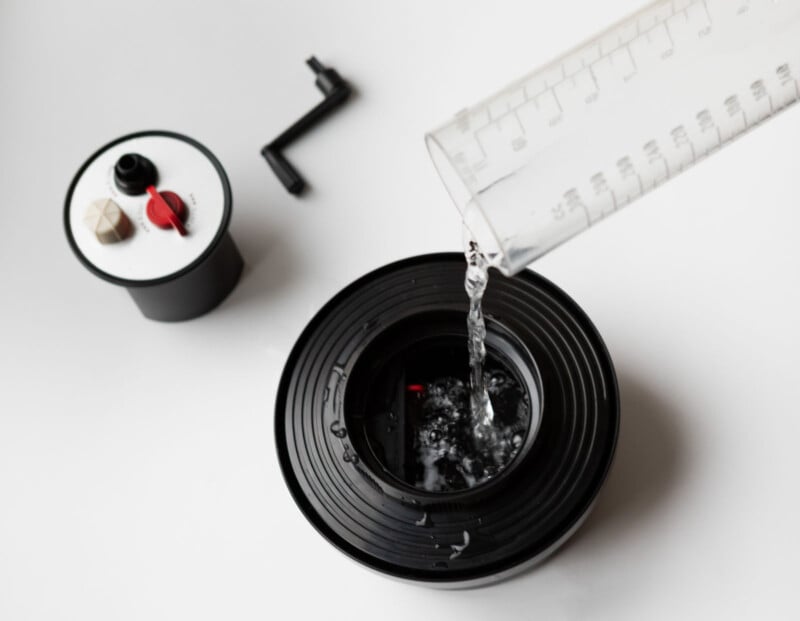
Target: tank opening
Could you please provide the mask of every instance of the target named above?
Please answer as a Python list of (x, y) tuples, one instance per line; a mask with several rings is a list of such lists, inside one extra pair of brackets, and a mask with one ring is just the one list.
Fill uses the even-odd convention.
[(394, 325), (368, 345), (360, 356), (348, 382), (345, 397), (345, 422), (355, 450), (373, 472), (394, 486), (409, 487), (419, 492), (443, 493), (464, 491), (485, 484), (506, 470), (532, 443), (540, 417), (540, 403), (538, 374), (530, 355), (496, 324), (488, 321), (487, 330), (485, 375), (495, 417), (490, 427), (477, 426), (471, 414), (468, 382), (469, 372), (465, 318), (462, 312), (422, 313)]

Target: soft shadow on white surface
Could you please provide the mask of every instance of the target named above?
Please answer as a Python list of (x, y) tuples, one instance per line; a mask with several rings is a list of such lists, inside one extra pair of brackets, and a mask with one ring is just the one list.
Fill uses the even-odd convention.
[(253, 227), (242, 227), (233, 232), (234, 240), (242, 255), (245, 263), (240, 282), (226, 302), (227, 310), (237, 309), (242, 306), (262, 306), (266, 299), (277, 297), (292, 282), (298, 279), (297, 266), (290, 237), (278, 228), (271, 228), (266, 231)]
[(566, 552), (572, 548), (577, 554), (585, 548), (586, 553), (599, 552), (607, 546), (613, 546), (630, 534), (642, 523), (650, 519), (668, 502), (675, 486), (686, 473), (686, 465), (682, 458), (685, 431), (679, 427), (679, 418), (663, 392), (664, 388), (645, 382), (624, 368), (618, 371), (618, 382), (621, 395), (621, 427), (614, 462), (608, 477), (599, 495), (596, 506), (583, 526), (560, 552)]

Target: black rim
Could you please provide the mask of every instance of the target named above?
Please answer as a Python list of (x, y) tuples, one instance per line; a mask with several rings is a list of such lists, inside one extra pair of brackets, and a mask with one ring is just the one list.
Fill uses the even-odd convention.
[[(64, 227), (69, 244), (73, 252), (83, 265), (98, 277), (115, 284), (127, 287), (143, 287), (161, 284), (175, 279), (187, 273), (203, 262), (210, 255), (226, 233), (230, 222), (232, 207), (232, 195), (229, 180), (221, 164), (209, 149), (200, 143), (184, 135), (174, 132), (159, 130), (149, 130), (128, 134), (108, 143), (93, 153), (84, 163), (73, 178), (66, 195), (64, 209)], [(144, 280), (130, 280), (117, 277), (107, 273), (99, 269), (85, 257), (78, 247), (73, 237), (70, 225), (70, 205), (75, 186), (84, 172), (95, 159), (108, 149), (124, 141), (145, 136), (161, 136), (179, 139), (193, 146), (202, 152), (209, 160), (217, 171), (223, 186), (224, 200), (223, 217), (218, 230), (213, 240), (200, 256), (187, 266), (171, 274), (156, 279)]]
[[(411, 258), (380, 268), (349, 285), (322, 308), (302, 333), (289, 356), (277, 393), (275, 426), (278, 457), (283, 476), (298, 507), (321, 534), (344, 553), (370, 567), (396, 577), (439, 584), (476, 582), (505, 573), (545, 554), (574, 530), (591, 506), (606, 477), (614, 452), (619, 424), (618, 390), (610, 357), (598, 333), (581, 309), (562, 291), (539, 275), (527, 271), (509, 280), (493, 272), (484, 302), (487, 317), (519, 333), (534, 355), (544, 382), (542, 427), (524, 461), (498, 476), (497, 484), (477, 487), (459, 499), (443, 493), (440, 498), (390, 489), (361, 463), (343, 462), (340, 458), (347, 441), (326, 433), (331, 420), (344, 417), (335, 404), (337, 386), (346, 392), (346, 378), (334, 386), (332, 370), (341, 365), (345, 374), (369, 342), (411, 308), (423, 313), (428, 306), (467, 311), (462, 285), (464, 262), (462, 254), (448, 253)], [(464, 529), (472, 533), (471, 543), (461, 556), (450, 560), (449, 551)], [(419, 289), (418, 298), (405, 305), (386, 296), (399, 292), (404, 298)], [(375, 291), (389, 291), (382, 299)]]

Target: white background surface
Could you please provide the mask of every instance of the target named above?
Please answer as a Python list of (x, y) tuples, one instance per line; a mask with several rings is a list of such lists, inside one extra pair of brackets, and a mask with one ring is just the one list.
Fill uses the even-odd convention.
[[(377, 266), (419, 253), (460, 249), (459, 221), (425, 153), (422, 134), (455, 112), (639, 7), (639, 0), (324, 2), (31, 2), (3, 0), (0, 4), (0, 235), (0, 620), (104, 619), (620, 619), (799, 618), (797, 585), (800, 364), (798, 202), (800, 110), (791, 110), (537, 263), (536, 268), (571, 294), (596, 322), (617, 365), (623, 400), (623, 425), (615, 468), (588, 523), (558, 555), (533, 572), (489, 589), (447, 593), (393, 582), (350, 562), (318, 536), (295, 507), (278, 473), (272, 428), (275, 389), (288, 350), (314, 312), (346, 283)], [(218, 155), (232, 180), (235, 205), (231, 230), (248, 264), (242, 282), (222, 307), (201, 319), (176, 325), (147, 322), (125, 292), (91, 276), (70, 253), (61, 225), (62, 200), (74, 171), (98, 146), (127, 132), (153, 128), (176, 130), (198, 139)], [(321, 98), (303, 61), (311, 53), (340, 70), (357, 87), (359, 96), (289, 153), (314, 187), (301, 201), (289, 196), (269, 171), (258, 149)]]

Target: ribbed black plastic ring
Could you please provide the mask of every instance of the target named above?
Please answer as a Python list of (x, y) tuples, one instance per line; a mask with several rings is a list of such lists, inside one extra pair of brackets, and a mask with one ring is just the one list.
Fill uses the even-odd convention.
[(567, 539), (587, 515), (611, 465), (619, 426), (618, 390), (610, 357), (598, 333), (581, 309), (561, 289), (529, 270), (509, 279), (493, 272), (483, 302), (489, 338), (512, 340), (534, 363), (541, 399), (541, 419), (526, 451), (493, 481), (461, 493), (434, 494), (394, 484), (359, 456), (346, 423), (345, 407), (352, 392), (351, 376), (361, 356), (376, 339), (410, 317), (451, 313), (466, 321), (467, 299), (463, 287), (465, 264), (462, 254), (426, 255), (394, 263), (364, 276), (334, 297), (311, 321), (291, 352), (280, 383), (276, 406), (276, 443), (284, 478), (298, 506), (318, 531), (340, 550), (367, 566), (399, 578), (446, 586), (469, 586), (494, 581), (541, 560)]

